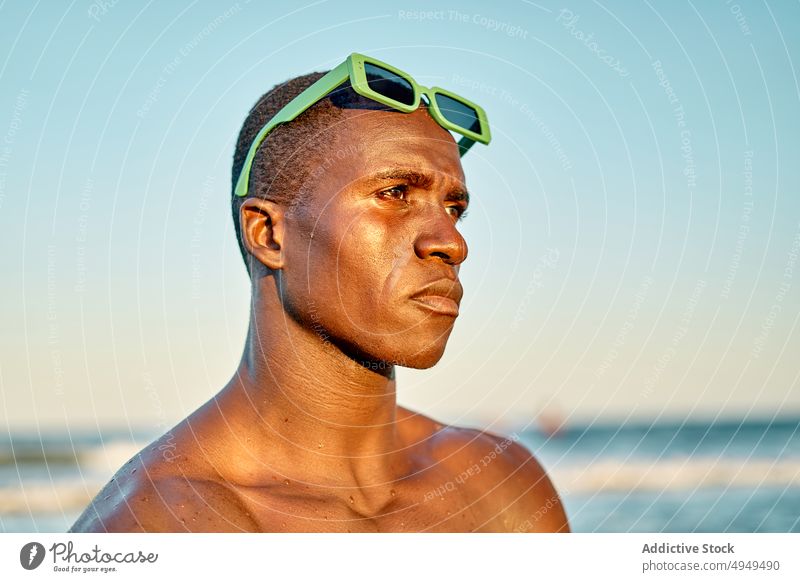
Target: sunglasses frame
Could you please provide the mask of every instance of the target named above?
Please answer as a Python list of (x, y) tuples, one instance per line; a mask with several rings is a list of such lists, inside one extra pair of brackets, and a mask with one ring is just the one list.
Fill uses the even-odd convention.
[[(252, 142), (235, 187), (234, 192), (236, 196), (242, 197), (247, 195), (251, 169), (258, 149), (271, 131), (280, 124), (292, 121), (349, 79), (352, 87), (358, 94), (405, 113), (413, 112), (419, 107), (422, 94), (426, 96), (429, 114), (444, 128), (462, 135), (458, 143), (460, 156), (464, 155), (475, 142), (487, 144), (491, 141), (491, 135), (485, 111), (478, 105), (454, 93), (438, 87), (428, 88), (420, 85), (407, 73), (377, 59), (358, 53), (351, 53), (344, 62), (330, 71), (298, 95), (270, 119), (261, 129)], [(365, 64), (371, 64), (389, 71), (410, 84), (414, 93), (414, 102), (409, 105), (392, 99), (372, 90), (367, 81)], [(435, 98), (436, 94), (446, 96), (471, 108), (476, 112), (481, 130), (480, 134), (462, 127), (448, 120), (442, 113)]]

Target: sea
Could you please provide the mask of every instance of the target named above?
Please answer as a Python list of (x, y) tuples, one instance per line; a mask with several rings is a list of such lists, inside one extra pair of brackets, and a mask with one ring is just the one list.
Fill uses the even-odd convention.
[[(531, 450), (548, 473), (564, 504), (573, 532), (800, 532), (800, 417), (776, 419), (607, 424), (562, 427), (555, 430), (523, 430), (511, 434)], [(0, 532), (65, 532), (97, 492), (123, 463), (158, 435), (122, 430), (97, 432), (43, 433), (7, 432), (0, 437)]]

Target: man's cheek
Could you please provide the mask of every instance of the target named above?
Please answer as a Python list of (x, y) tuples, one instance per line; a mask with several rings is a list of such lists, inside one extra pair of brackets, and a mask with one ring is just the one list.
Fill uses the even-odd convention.
[(399, 299), (408, 276), (410, 256), (408, 252), (403, 252), (399, 246), (397, 246), (390, 250), (394, 251), (386, 259), (387, 268), (384, 276), (380, 294), (382, 301), (387, 302)]

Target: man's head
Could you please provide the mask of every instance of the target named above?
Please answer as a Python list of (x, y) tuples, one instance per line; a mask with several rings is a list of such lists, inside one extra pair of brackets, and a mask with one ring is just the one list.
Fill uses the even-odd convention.
[[(441, 356), (455, 320), (454, 305), (461, 297), (458, 269), (468, 251), (455, 223), (468, 205), (458, 147), (450, 134), (431, 118), (424, 106), (409, 114), (390, 110), (358, 95), (346, 84), (290, 123), (277, 127), (260, 147), (252, 168), (249, 198), (232, 200), (238, 239), (255, 286), (272, 276), (285, 313), (302, 327), (322, 336), (355, 359), (388, 362), (416, 368), (431, 367)], [(251, 141), (270, 117), (323, 74), (317, 73), (290, 80), (267, 93), (252, 110), (240, 133), (233, 169), (234, 183)]]

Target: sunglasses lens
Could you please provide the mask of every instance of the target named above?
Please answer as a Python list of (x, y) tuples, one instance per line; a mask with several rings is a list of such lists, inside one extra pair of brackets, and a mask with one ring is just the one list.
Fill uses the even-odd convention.
[(480, 134), (481, 130), (479, 117), (475, 109), (461, 102), (450, 97), (437, 92), (435, 95), (436, 103), (441, 113), (447, 120), (461, 128)]
[(415, 100), (414, 89), (410, 82), (404, 78), (386, 69), (370, 63), (365, 63), (364, 66), (367, 83), (371, 90), (383, 96), (405, 105), (413, 105)]

